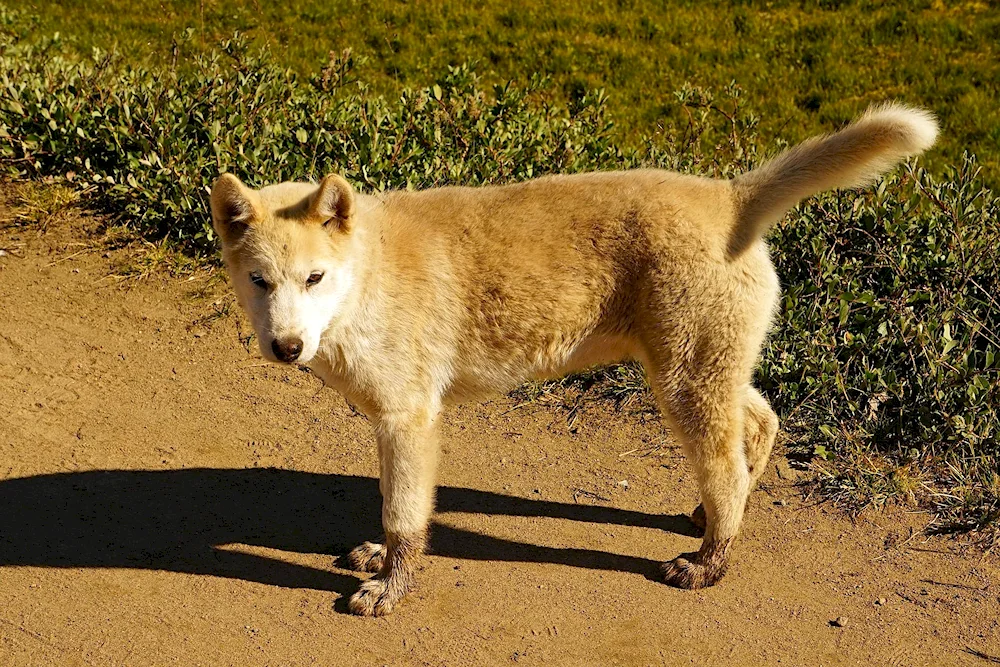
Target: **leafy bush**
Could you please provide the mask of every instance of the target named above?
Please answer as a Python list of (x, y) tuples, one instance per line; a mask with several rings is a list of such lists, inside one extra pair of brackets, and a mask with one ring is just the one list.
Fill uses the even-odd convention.
[[(252, 185), (340, 172), (362, 190), (513, 181), (547, 173), (650, 165), (723, 176), (758, 162), (755, 117), (744, 110), (738, 86), (730, 86), (719, 100), (698, 87), (686, 86), (675, 97), (689, 124), (631, 146), (615, 145), (603, 93), (584, 92), (569, 106), (551, 104), (543, 79), (485, 89), (472, 67), (453, 67), (435, 84), (388, 101), (352, 80), (352, 57), (345, 52), (308, 80), (278, 66), (267, 52), (251, 49), (238, 36), (207, 55), (157, 68), (132, 66), (115, 54), (96, 50), (88, 61), (68, 56), (58, 38), (34, 38), (23, 17), (3, 9), (0, 22), (0, 161), (18, 178), (56, 178), (79, 188), (100, 208), (143, 235), (172, 239), (196, 254), (214, 249), (207, 200), (209, 186), (220, 171), (232, 171)], [(975, 159), (970, 156), (942, 181), (918, 169), (899, 170), (868, 191), (825, 194), (798, 207), (772, 234), (773, 253), (785, 287), (781, 318), (762, 361), (758, 380), (781, 414), (794, 448), (814, 458), (825, 473), (828, 491), (857, 505), (908, 496), (937, 507), (949, 529), (996, 531), (1000, 518), (997, 357), (1000, 352), (997, 198), (978, 181)], [(635, 372), (617, 369), (603, 375), (615, 396), (643, 390)]]
[(292, 3), (171, 0), (120, 0), (43, 2), (28, 0), (27, 5), (44, 8), (41, 24), (46, 32), (63, 31), (75, 53), (88, 55), (92, 46), (118, 45), (132, 59), (171, 57), (171, 35), (192, 26), (196, 31), (181, 52), (204, 51), (237, 29), (248, 34), (255, 43), (273, 43), (280, 63), (310, 75), (330, 50), (351, 48), (368, 59), (362, 77), (374, 90), (396, 97), (401, 87), (428, 84), (427, 74), (470, 60), (489, 64), (488, 82), (525, 77), (524, 73), (540, 71), (553, 76), (549, 95), (564, 102), (596, 88), (608, 88), (610, 109), (617, 122), (616, 141), (636, 141), (642, 135), (685, 122), (684, 109), (670, 102), (670, 94), (689, 80), (719, 91), (737, 74), (760, 115), (764, 137), (782, 136), (794, 142), (850, 118), (866, 104), (894, 96), (937, 110), (944, 129), (938, 147), (922, 161), (936, 174), (970, 147), (982, 158), (985, 181), (995, 187), (1000, 181), (1000, 12), (996, 2), (847, 0), (687, 1), (583, 0), (579, 2), (377, 0), (369, 3), (296, 0)]
[(457, 67), (428, 89), (406, 92), (394, 104), (366, 92), (365, 86), (345, 86), (351, 65), (349, 54), (332, 59), (328, 67), (308, 82), (277, 66), (267, 52), (250, 49), (239, 36), (222, 44), (219, 51), (195, 58), (189, 67), (155, 70), (132, 67), (115, 54), (96, 51), (88, 62), (63, 57), (58, 38), (24, 44), (8, 29), (0, 58), (0, 83), (4, 92), (0, 123), (4, 160), (22, 176), (56, 175), (86, 185), (95, 202), (141, 232), (170, 237), (200, 251), (212, 247), (212, 228), (206, 216), (208, 187), (220, 172), (231, 171), (253, 186), (286, 179), (318, 178), (332, 170), (343, 174), (363, 190), (524, 179), (542, 173), (614, 166), (622, 156), (609, 142), (602, 95), (587, 96), (572, 111), (532, 103), (543, 81), (537, 78), (524, 87), (498, 86), (490, 96), (479, 88), (477, 75), (468, 67)]
[(940, 183), (921, 170), (891, 174), (872, 191), (823, 195), (804, 204), (777, 228), (771, 240), (784, 289), (781, 321), (760, 368), (761, 386), (777, 403), (795, 440), (823, 458), (836, 455), (831, 487), (848, 500), (865, 502), (900, 494), (929, 497), (947, 516), (942, 529), (966, 529), (996, 524), (1000, 518), (1000, 446), (996, 406), (1000, 400), (1000, 308), (997, 299), (1000, 276), (997, 260), (999, 200), (978, 182), (976, 160), (969, 156)]

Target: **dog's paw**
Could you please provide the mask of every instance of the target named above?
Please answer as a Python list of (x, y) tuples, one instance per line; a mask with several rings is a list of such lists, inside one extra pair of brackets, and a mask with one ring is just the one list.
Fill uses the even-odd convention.
[(693, 525), (703, 531), (706, 529), (707, 521), (706, 512), (703, 504), (699, 504), (692, 513), (690, 519)]
[(700, 589), (714, 585), (721, 579), (725, 572), (725, 566), (704, 565), (684, 557), (679, 557), (662, 565), (662, 570), (665, 582), (669, 585), (688, 590)]
[(379, 572), (383, 567), (387, 551), (385, 545), (369, 542), (365, 542), (348, 553), (344, 560), (346, 566), (353, 570), (363, 572)]
[(406, 587), (401, 585), (391, 577), (384, 578), (378, 576), (362, 583), (361, 587), (350, 599), (348, 605), (350, 612), (357, 615), (373, 617), (382, 616), (389, 614), (406, 593)]

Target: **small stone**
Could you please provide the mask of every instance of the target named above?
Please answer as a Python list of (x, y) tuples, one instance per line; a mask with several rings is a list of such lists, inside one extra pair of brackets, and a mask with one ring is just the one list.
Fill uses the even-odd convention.
[(777, 506), (783, 507), (788, 505), (787, 501), (783, 499), (778, 499), (780, 500), (775, 500), (773, 504)]
[(839, 616), (831, 622), (833, 626), (843, 628), (848, 624), (848, 618), (845, 616)]
[(875, 604), (879, 606), (884, 606), (887, 602), (886, 598), (882, 597), (881, 597), (876, 600)]
[(630, 485), (628, 481), (629, 480), (622, 480), (618, 482), (618, 485), (627, 491), (629, 489)]
[(783, 458), (779, 458), (776, 464), (777, 472), (780, 479), (787, 480), (795, 480), (799, 475), (798, 471), (794, 470), (790, 465), (787, 459)]

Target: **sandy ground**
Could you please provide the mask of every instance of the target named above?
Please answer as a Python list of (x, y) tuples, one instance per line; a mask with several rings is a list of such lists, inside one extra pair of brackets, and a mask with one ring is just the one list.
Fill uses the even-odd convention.
[(672, 589), (657, 581), (657, 564), (699, 545), (686, 514), (697, 504), (693, 477), (654, 413), (594, 403), (568, 421), (567, 412), (505, 398), (452, 410), (444, 421), (444, 453), (431, 550), (419, 574), (419, 587), (389, 618), (363, 619), (345, 614), (345, 603), (361, 578), (338, 565), (335, 556), (379, 533), (376, 449), (366, 421), (306, 371), (265, 365), (240, 342), (248, 330), (221, 283), (160, 273), (123, 285), (112, 276), (127, 252), (89, 243), (81, 230), (94, 222), (69, 215), (46, 232), (9, 226), (9, 209), (0, 208), (7, 221), (0, 237), (0, 452), (0, 665), (608, 665), (741, 664), (987, 665), (1000, 651), (998, 559), (920, 535), (928, 516), (898, 511), (866, 514), (853, 521), (834, 508), (806, 499), (792, 472), (777, 476), (775, 462), (752, 498), (732, 569), (720, 585), (697, 593)]

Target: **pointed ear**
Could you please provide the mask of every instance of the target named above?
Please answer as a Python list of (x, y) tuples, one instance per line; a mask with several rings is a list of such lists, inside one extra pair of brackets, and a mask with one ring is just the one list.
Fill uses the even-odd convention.
[(256, 213), (254, 205), (252, 192), (242, 184), (238, 178), (231, 174), (225, 173), (218, 178), (213, 186), (211, 194), (211, 209), (214, 229), (224, 243), (230, 243), (236, 240), (246, 230)]
[(332, 174), (324, 177), (312, 199), (309, 209), (310, 217), (318, 220), (330, 229), (338, 229), (346, 233), (350, 231), (353, 222), (355, 198), (353, 189), (347, 181), (338, 175)]

